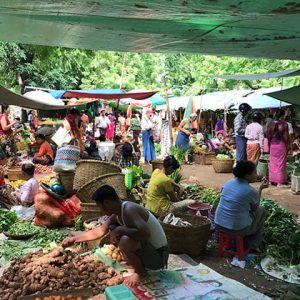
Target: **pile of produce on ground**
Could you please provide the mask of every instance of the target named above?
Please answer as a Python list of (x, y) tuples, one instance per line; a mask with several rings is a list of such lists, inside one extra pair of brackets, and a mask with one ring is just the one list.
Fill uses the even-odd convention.
[(229, 155), (223, 154), (218, 154), (216, 157), (216, 159), (221, 160), (227, 160), (232, 159)]
[(29, 235), (34, 234), (31, 238), (25, 241), (5, 240), (0, 241), (0, 267), (17, 258), (23, 255), (41, 248), (46, 249), (50, 249), (52, 245), (59, 244), (62, 240), (68, 236), (66, 230), (71, 228), (49, 229), (42, 227), (34, 225), (28, 221), (18, 219), (16, 213), (5, 209), (0, 209), (0, 233), (3, 232), (8, 234), (17, 236), (20, 235)]
[(95, 260), (93, 256), (84, 256), (58, 248), (46, 253), (40, 251), (26, 255), (13, 262), (4, 272), (0, 282), (0, 294), (3, 300), (15, 300), (18, 296), (30, 295), (38, 293), (46, 293), (54, 291), (65, 291), (78, 288), (92, 288), (95, 295), (103, 292), (107, 286), (116, 285), (122, 283), (122, 276), (115, 273), (113, 268), (105, 267), (102, 262)]
[(278, 261), (287, 265), (296, 265), (300, 264), (300, 227), (297, 223), (294, 214), (287, 211), (283, 208), (273, 201), (268, 199), (263, 198), (261, 201), (261, 205), (265, 207), (267, 211), (267, 216), (264, 227), (266, 246), (267, 244), (266, 253), (264, 254), (270, 255), (277, 259)]
[(215, 208), (217, 207), (220, 200), (221, 193), (217, 190), (212, 188), (206, 188), (202, 186), (193, 184), (191, 185), (182, 184), (182, 186), (184, 186), (187, 197), (187, 199), (191, 199), (196, 201), (199, 202), (208, 203), (212, 205), (214, 209)]

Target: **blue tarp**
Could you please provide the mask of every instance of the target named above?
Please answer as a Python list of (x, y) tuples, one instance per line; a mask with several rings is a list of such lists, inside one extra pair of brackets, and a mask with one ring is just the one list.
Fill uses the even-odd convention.
[(88, 93), (92, 95), (99, 94), (123, 94), (122, 90), (120, 89), (94, 89), (90, 90), (52, 90), (48, 92), (56, 99), (61, 99), (63, 95), (67, 92), (73, 92)]

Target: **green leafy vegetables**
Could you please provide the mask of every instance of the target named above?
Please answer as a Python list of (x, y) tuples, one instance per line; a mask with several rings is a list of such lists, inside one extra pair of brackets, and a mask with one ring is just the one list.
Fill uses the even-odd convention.
[(281, 262), (287, 264), (300, 264), (300, 228), (295, 219), (295, 215), (287, 211), (271, 200), (262, 198), (261, 205), (265, 207), (267, 211), (267, 216), (264, 227), (265, 237), (266, 242), (267, 246), (266, 254), (271, 255), (277, 259)]
[(15, 212), (12, 212), (6, 209), (1, 209), (0, 207), (0, 232), (2, 232), (8, 230), (11, 225), (14, 224), (17, 220), (17, 216)]

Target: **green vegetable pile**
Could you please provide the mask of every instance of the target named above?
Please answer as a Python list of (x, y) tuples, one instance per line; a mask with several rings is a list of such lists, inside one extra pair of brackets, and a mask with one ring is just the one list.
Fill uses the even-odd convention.
[(170, 155), (173, 155), (179, 163), (181, 166), (184, 163), (185, 159), (185, 154), (186, 154), (183, 148), (181, 147), (171, 147), (170, 150)]
[(128, 170), (132, 171), (132, 186), (134, 187), (138, 185), (139, 185), (141, 179), (143, 174), (143, 170), (142, 166), (138, 166), (134, 165), (130, 167), (129, 166)]
[(0, 232), (2, 232), (8, 230), (10, 226), (16, 222), (17, 220), (17, 216), (15, 212), (12, 212), (6, 209), (4, 209), (0, 208)]
[[(46, 249), (50, 249), (53, 242), (57, 244), (61, 243), (61, 241), (69, 235), (66, 232), (66, 228), (56, 229), (49, 229), (42, 227), (36, 226), (28, 221), (18, 219), (16, 214), (6, 209), (0, 209), (0, 232), (6, 232), (13, 235), (23, 235), (35, 233), (33, 237), (25, 241), (12, 240), (8, 240), (0, 241), (0, 267), (8, 262), (28, 253), (36, 250), (41, 248)], [(78, 230), (82, 220), (78, 219), (77, 224)]]
[(282, 263), (290, 265), (295, 265), (300, 264), (300, 227), (297, 223), (295, 219), (295, 215), (287, 211), (271, 200), (263, 198), (261, 201), (261, 205), (265, 207), (267, 211), (267, 217), (264, 228), (266, 244), (267, 246), (265, 254), (273, 256), (277, 259)]
[(191, 199), (201, 202), (211, 204), (215, 209), (218, 205), (220, 200), (221, 194), (220, 192), (212, 188), (206, 188), (202, 186), (198, 185), (185, 185), (185, 191), (187, 195), (188, 198)]
[(216, 157), (216, 159), (221, 160), (227, 160), (231, 159), (230, 156), (223, 154), (218, 154)]
[(21, 221), (23, 220), (18, 221), (8, 228), (7, 233), (11, 234), (12, 235), (26, 235), (33, 234), (37, 233), (37, 232), (39, 228), (36, 226), (27, 221)]

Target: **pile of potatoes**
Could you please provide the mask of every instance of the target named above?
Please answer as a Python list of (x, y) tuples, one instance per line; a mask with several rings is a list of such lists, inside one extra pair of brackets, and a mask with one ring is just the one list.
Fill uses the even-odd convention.
[(118, 248), (111, 244), (112, 245), (105, 245), (101, 248), (102, 252), (112, 259), (112, 260), (120, 262), (124, 260), (124, 258), (121, 252)]
[(68, 251), (65, 251), (61, 248), (57, 248), (45, 254), (42, 250), (22, 257), (13, 262), (5, 271), (0, 279), (0, 290), (1, 300), (15, 300), (18, 296), (30, 295), (38, 293), (47, 293), (55, 291), (64, 291), (72, 289), (88, 288), (92, 288), (95, 295), (102, 293), (106, 287), (122, 283), (122, 276), (115, 273), (113, 268), (104, 266), (102, 262), (95, 260), (92, 255), (84, 256)]

